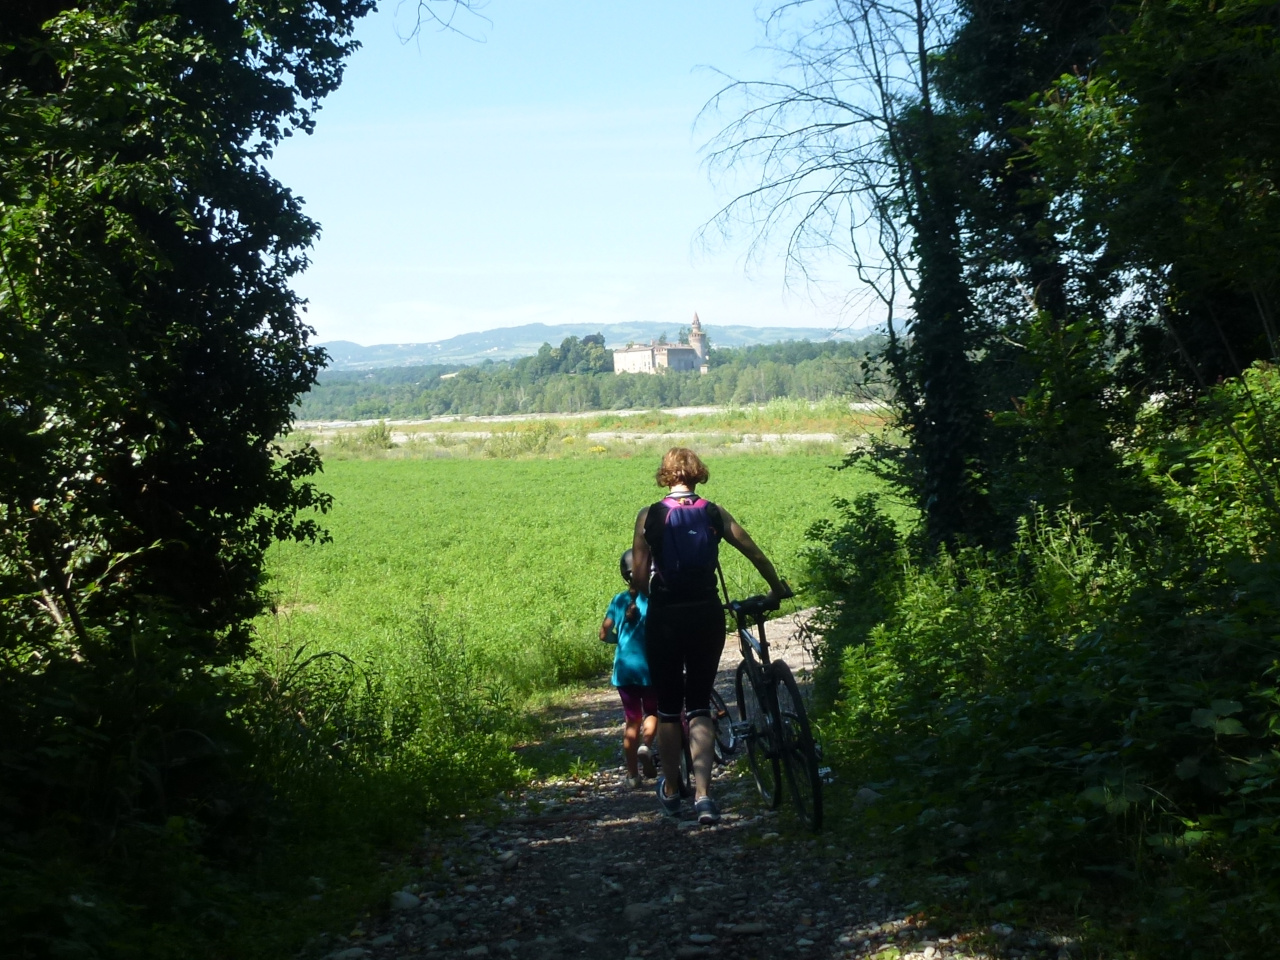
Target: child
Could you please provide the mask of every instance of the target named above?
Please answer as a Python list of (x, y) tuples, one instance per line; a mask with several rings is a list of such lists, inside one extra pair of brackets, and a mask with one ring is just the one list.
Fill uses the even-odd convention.
[[(599, 632), (600, 640), (617, 644), (611, 681), (618, 691), (622, 701), (625, 721), (623, 742), (624, 756), (628, 773), (626, 784), (631, 789), (639, 788), (641, 766), (645, 777), (653, 778), (656, 772), (651, 746), (657, 729), (656, 703), (652, 690), (644, 643), (644, 617), (648, 604), (648, 597), (635, 596), (630, 589), (618, 593), (610, 603)], [(624, 580), (629, 584), (631, 579), (632, 552), (629, 548), (620, 558), (620, 571)]]

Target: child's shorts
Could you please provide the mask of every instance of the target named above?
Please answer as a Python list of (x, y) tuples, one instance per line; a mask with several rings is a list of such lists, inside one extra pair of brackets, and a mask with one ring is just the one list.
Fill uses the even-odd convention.
[(653, 687), (637, 686), (622, 686), (617, 688), (619, 694), (622, 701), (625, 719), (628, 723), (641, 721), (645, 716), (656, 714), (657, 706), (656, 695)]

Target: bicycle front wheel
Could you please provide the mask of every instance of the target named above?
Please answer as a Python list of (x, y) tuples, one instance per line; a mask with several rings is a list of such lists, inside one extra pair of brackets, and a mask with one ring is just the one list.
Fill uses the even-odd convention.
[(751, 668), (745, 659), (739, 665), (735, 679), (735, 690), (740, 720), (750, 726), (746, 734), (747, 751), (750, 768), (761, 796), (771, 809), (777, 809), (781, 799), (779, 757), (776, 732), (766, 700), (768, 695), (759, 677), (759, 671)]
[(771, 667), (781, 726), (782, 762), (798, 815), (808, 828), (815, 832), (821, 828), (823, 814), (821, 779), (814, 740), (804, 704), (798, 686), (788, 665), (782, 661), (775, 661)]

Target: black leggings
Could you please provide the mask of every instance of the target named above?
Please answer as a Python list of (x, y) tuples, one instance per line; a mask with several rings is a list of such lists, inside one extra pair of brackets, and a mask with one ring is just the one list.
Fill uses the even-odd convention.
[(653, 686), (656, 690), (658, 718), (665, 723), (679, 720), (682, 709), (689, 717), (706, 716), (710, 714), (710, 698), (726, 637), (724, 612), (718, 598), (678, 603), (665, 602), (656, 596), (651, 599), (646, 619), (646, 652)]

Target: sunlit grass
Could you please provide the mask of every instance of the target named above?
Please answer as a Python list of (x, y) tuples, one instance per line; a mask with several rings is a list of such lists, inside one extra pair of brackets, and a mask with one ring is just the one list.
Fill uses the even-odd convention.
[[(270, 569), (277, 613), (258, 620), (261, 644), (289, 649), (305, 643), (313, 650), (333, 650), (374, 666), (391, 679), (416, 672), (414, 639), (425, 619), (479, 660), (499, 695), (520, 695), (605, 671), (611, 652), (595, 638), (599, 619), (610, 597), (621, 587), (616, 558), (629, 545), (636, 510), (661, 495), (653, 479), (657, 458), (475, 460), (435, 459), (356, 459), (329, 462), (321, 484), (336, 500), (326, 521), (334, 541), (319, 545), (281, 544), (271, 551)], [(828, 513), (833, 496), (853, 496), (872, 482), (861, 473), (831, 470), (836, 458), (799, 455), (719, 457), (706, 453), (712, 478), (702, 491), (725, 505), (767, 551), (785, 577), (798, 578), (807, 525)], [(735, 550), (721, 551), (731, 591), (758, 592), (764, 583)]]

